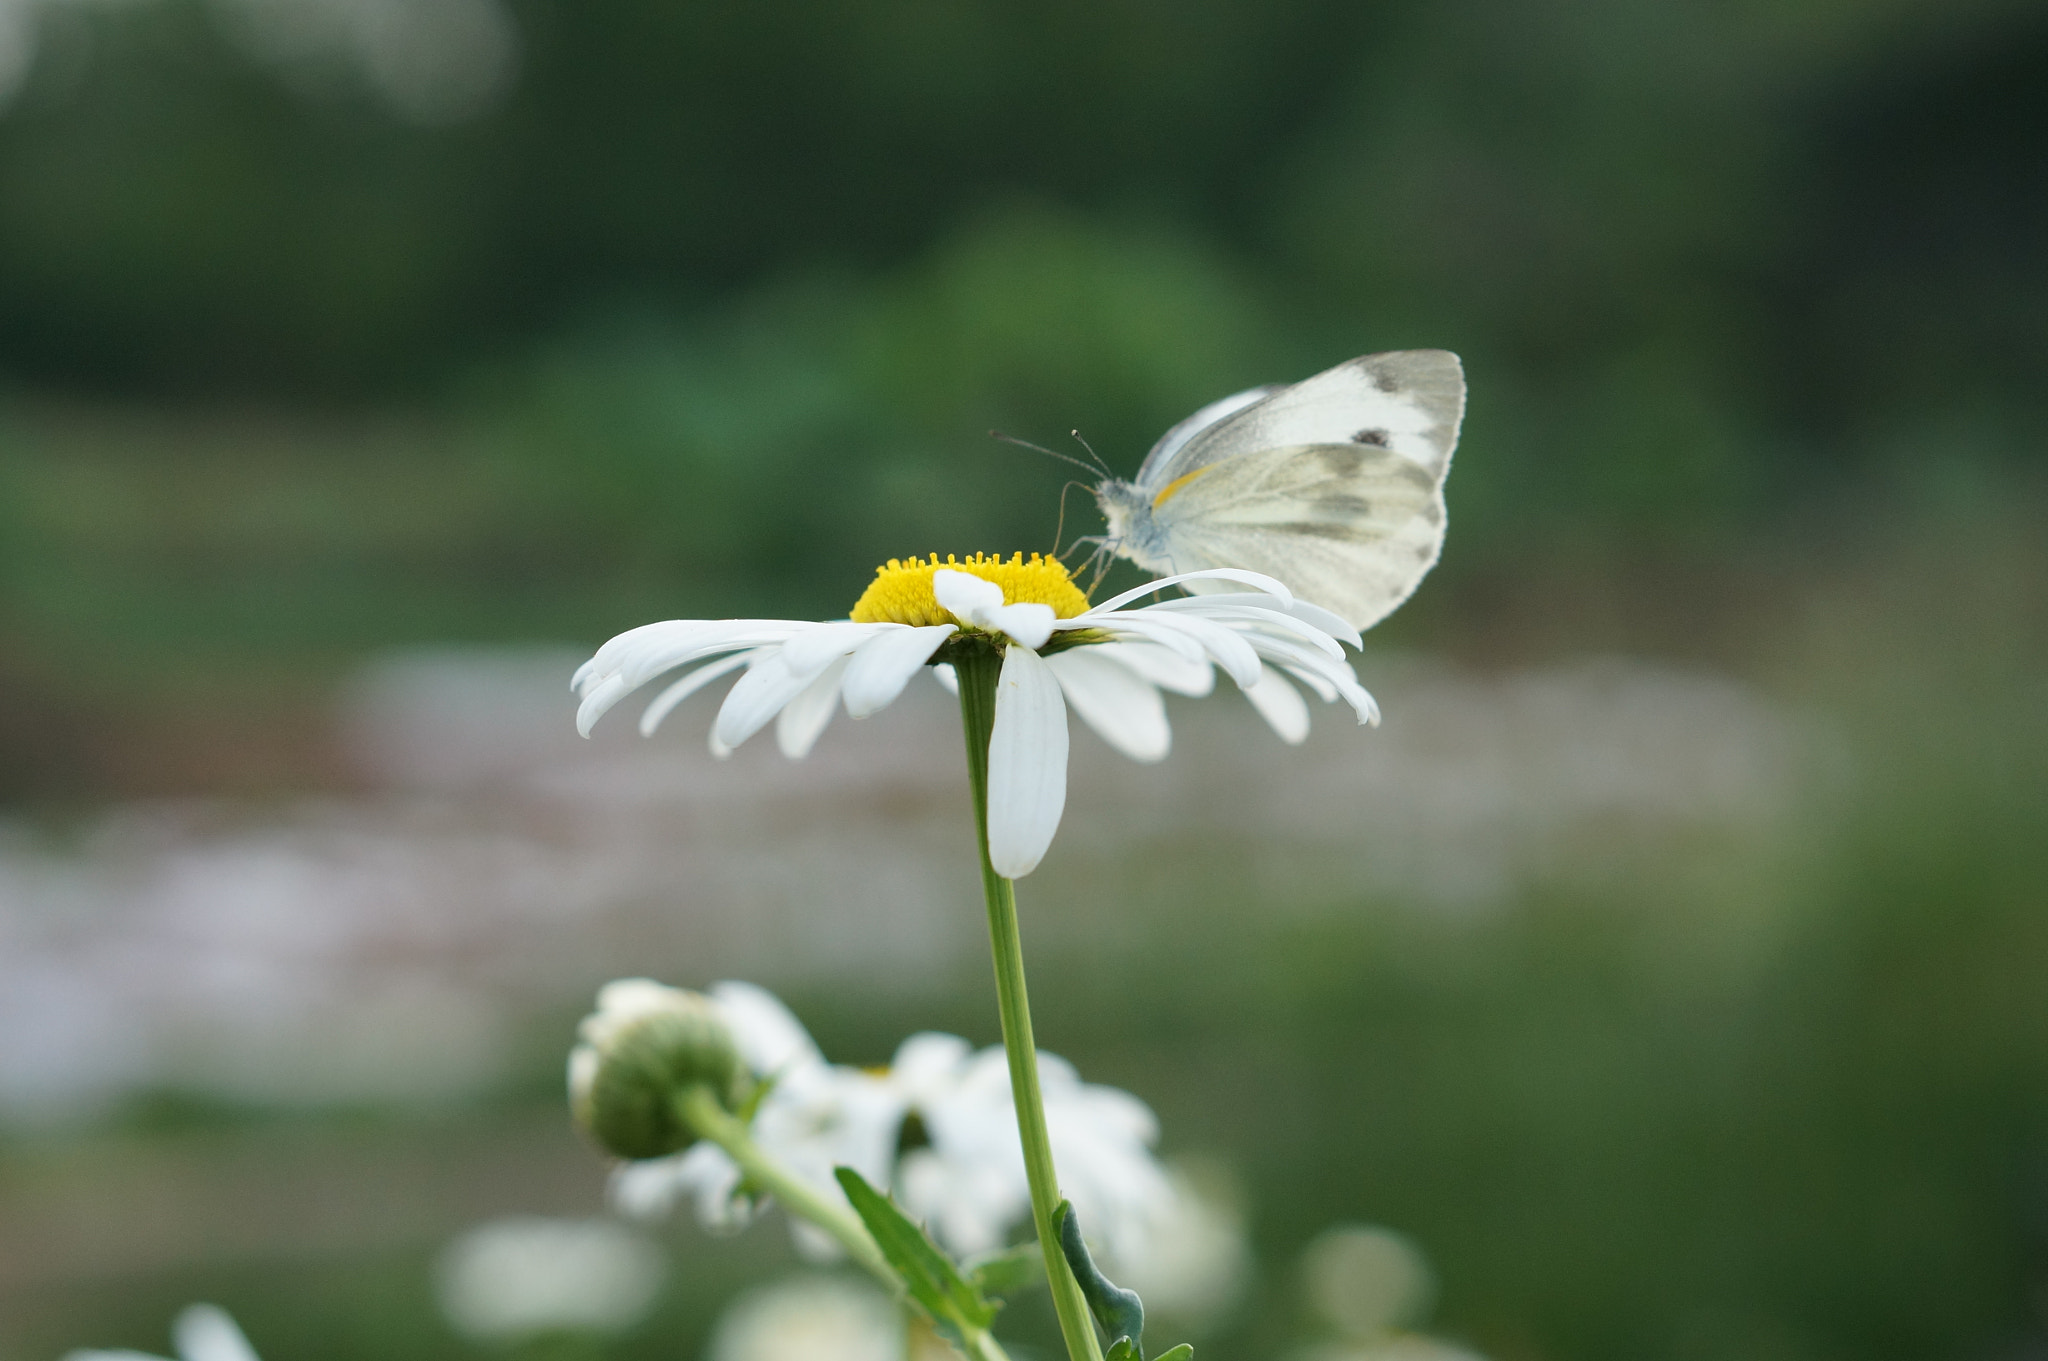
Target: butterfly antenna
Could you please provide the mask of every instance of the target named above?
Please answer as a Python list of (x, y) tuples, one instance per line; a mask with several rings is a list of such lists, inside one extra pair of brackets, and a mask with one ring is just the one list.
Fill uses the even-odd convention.
[(1096, 468), (1107, 477), (1114, 478), (1114, 473), (1081, 434), (1076, 428), (1070, 431), (1070, 436), (1076, 440), (1087, 453)]
[(1076, 457), (1046, 448), (993, 429), (989, 431), (990, 437), (999, 441), (1037, 452), (1070, 464), (1092, 473), (1099, 471), (1096, 467)]

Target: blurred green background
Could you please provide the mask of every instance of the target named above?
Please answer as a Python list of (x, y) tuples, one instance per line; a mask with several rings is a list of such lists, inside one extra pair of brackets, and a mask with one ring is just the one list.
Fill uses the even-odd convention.
[[(1205, 1355), (1266, 1358), (1290, 1345), (1290, 1254), (1332, 1218), (1389, 1222), (1428, 1248), (1446, 1285), (1437, 1326), (1500, 1359), (2041, 1357), (2048, 1337), (2048, 12), (2023, 0), (1672, 5), (1532, 0), (706, 5), (473, 0), (417, 10), (353, 0), (0, 0), (0, 847), (58, 863), (119, 809), (204, 806), (236, 815), (375, 795), (333, 737), (336, 686), (374, 657), (425, 644), (593, 644), (653, 617), (840, 614), (878, 561), (904, 552), (1052, 548), (1068, 468), (985, 438), (992, 426), (1059, 447), (1074, 427), (1125, 474), (1168, 424), (1212, 397), (1384, 348), (1454, 348), (1472, 383), (1444, 565), (1367, 650), (1496, 677), (1602, 655), (1728, 679), (1826, 734), (1786, 805), (1744, 831), (1583, 839), (1474, 914), (1350, 888), (1306, 914), (1228, 888), (1134, 911), (1158, 929), (1092, 938), (1087, 906), (1117, 911), (1114, 865), (1052, 881), (1069, 903), (1033, 958), (1045, 1043), (1156, 1106), (1168, 1145), (1222, 1155), (1242, 1182), (1262, 1273)], [(425, 1264), (466, 1213), (598, 1206), (599, 1168), (561, 1133), (554, 1083), (574, 1004), (552, 1001), (505, 1072), (456, 1102), (273, 1105), (160, 1085), (80, 1116), (11, 1120), (0, 1141), (1, 1358), (39, 1361), (75, 1344), (160, 1347), (170, 1312), (197, 1296), (233, 1307), (267, 1359), (465, 1355), (434, 1314)], [(833, 1055), (878, 1062), (913, 1028), (996, 1037), (983, 977), (967, 967), (897, 990), (854, 978), (781, 980)], [(667, 1313), (619, 1356), (688, 1356), (724, 1296), (787, 1254), (771, 1229), (716, 1249), (684, 1227)], [(0, 974), (16, 1036), (94, 1005), (20, 969)], [(368, 1178), (390, 1211), (295, 1246), (289, 1222)], [(22, 941), (59, 911), (20, 868), (0, 871)], [(284, 1227), (221, 1236), (221, 1204)], [(552, 978), (565, 999), (601, 976), (578, 960)], [(674, 954), (625, 966), (709, 982)], [(1096, 527), (1085, 495), (1070, 493), (1066, 535)]]

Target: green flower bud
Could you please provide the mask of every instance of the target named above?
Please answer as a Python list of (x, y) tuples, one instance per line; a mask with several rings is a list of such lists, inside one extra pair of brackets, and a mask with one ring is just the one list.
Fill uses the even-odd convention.
[(739, 1104), (747, 1078), (729, 1028), (713, 1002), (703, 996), (638, 978), (607, 983), (598, 996), (597, 1010), (580, 1023), (581, 1042), (571, 1052), (568, 1069), (570, 1105), (577, 1121), (602, 1148), (625, 1159), (662, 1157), (690, 1146), (699, 1136), (676, 1114), (676, 1097), (692, 1086), (704, 1085), (729, 1109)]

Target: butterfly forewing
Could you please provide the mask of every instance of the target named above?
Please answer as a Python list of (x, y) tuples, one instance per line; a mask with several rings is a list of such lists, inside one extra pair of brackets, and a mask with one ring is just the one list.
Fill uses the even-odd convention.
[(1168, 467), (1176, 462), (1176, 456), (1204, 431), (1258, 401), (1285, 390), (1283, 385), (1269, 385), (1246, 390), (1207, 404), (1168, 430), (1149, 452), (1136, 477), (1137, 484), (1154, 492), (1186, 469), (1178, 469), (1169, 475), (1162, 475)]
[(1399, 351), (1358, 358), (1268, 396), (1192, 435), (1173, 457), (1141, 474), (1141, 485), (1162, 486), (1201, 467), (1248, 452), (1291, 446), (1352, 443), (1391, 450), (1440, 476), (1447, 468), (1463, 413), (1464, 385), (1460, 361), (1448, 351)]

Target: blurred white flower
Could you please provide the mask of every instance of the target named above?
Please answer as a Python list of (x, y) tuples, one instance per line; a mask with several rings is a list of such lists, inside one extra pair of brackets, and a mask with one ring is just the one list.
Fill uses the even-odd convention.
[(1341, 1340), (1297, 1351), (1293, 1361), (1482, 1361), (1478, 1354), (1452, 1343), (1412, 1331), (1427, 1316), (1436, 1295), (1435, 1277), (1420, 1249), (1405, 1236), (1380, 1226), (1349, 1224), (1328, 1228), (1308, 1245), (1302, 1256), (1303, 1285), (1311, 1312), (1340, 1335)]
[[(725, 1012), (743, 1056), (759, 1077), (775, 1079), (752, 1128), (761, 1147), (833, 1196), (840, 1196), (831, 1168), (850, 1165), (875, 1185), (891, 1188), (911, 1214), (924, 1220), (939, 1243), (966, 1256), (1002, 1245), (1031, 1210), (1004, 1052), (997, 1046), (979, 1052), (956, 1036), (922, 1032), (904, 1041), (887, 1069), (877, 1072), (828, 1063), (798, 1021), (773, 995), (749, 983), (724, 982), (707, 990)], [(1149, 1107), (1119, 1089), (1083, 1083), (1067, 1061), (1041, 1051), (1039, 1060), (1050, 1135), (1065, 1194), (1073, 1201), (1090, 1238), (1114, 1265), (1133, 1260), (1174, 1210), (1174, 1188), (1151, 1151), (1159, 1130)], [(625, 1164), (614, 1176), (614, 1201), (629, 1214), (663, 1215), (683, 1196), (693, 1197), (700, 1221), (717, 1230), (745, 1224), (750, 1208), (734, 1202), (740, 1171), (720, 1149), (702, 1144), (677, 1157)], [(826, 1258), (837, 1250), (799, 1223), (798, 1244)], [(898, 1153), (913, 1114), (928, 1142)]]
[[(209, 1304), (195, 1304), (182, 1311), (173, 1324), (173, 1341), (180, 1361), (258, 1361), (257, 1354), (234, 1321), (224, 1310)], [(129, 1350), (74, 1350), (63, 1361), (163, 1361), (153, 1355)]]
[(1221, 1167), (1175, 1162), (1166, 1169), (1172, 1195), (1164, 1214), (1151, 1223), (1139, 1246), (1119, 1262), (1117, 1283), (1141, 1295), (1149, 1317), (1169, 1319), (1176, 1334), (1203, 1333), (1222, 1320), (1243, 1296), (1255, 1268), (1237, 1188)]
[(647, 1158), (667, 1155), (688, 1148), (698, 1136), (677, 1114), (673, 1105), (676, 1093), (686, 1086), (705, 1085), (728, 1109), (742, 1099), (743, 1061), (722, 1010), (706, 997), (640, 977), (610, 981), (599, 990), (596, 1010), (581, 1020), (567, 1066), (568, 1095), (574, 1120), (600, 1145), (622, 1158)]
[(437, 1281), (440, 1304), (451, 1324), (465, 1336), (482, 1341), (509, 1341), (552, 1332), (616, 1333), (630, 1328), (648, 1314), (666, 1272), (662, 1252), (640, 1234), (610, 1221), (517, 1217), (488, 1222), (470, 1230), (448, 1245), (438, 1262)]
[[(774, 1082), (755, 1117), (751, 1132), (765, 1150), (833, 1197), (844, 1200), (831, 1171), (838, 1166), (851, 1166), (872, 1183), (888, 1186), (906, 1105), (885, 1079), (858, 1069), (828, 1064), (800, 1022), (774, 995), (752, 984), (730, 981), (716, 984), (707, 993), (725, 1015), (743, 1060), (757, 1078)], [(751, 1219), (752, 1205), (734, 1197), (742, 1179), (738, 1166), (718, 1147), (704, 1141), (677, 1156), (623, 1164), (613, 1177), (613, 1199), (624, 1212), (645, 1218), (667, 1213), (680, 1196), (692, 1196), (700, 1222), (717, 1232), (741, 1228)], [(829, 1261), (839, 1251), (829, 1238), (806, 1222), (792, 1220), (793, 1233), (806, 1254)]]
[[(907, 1211), (929, 1222), (935, 1238), (959, 1254), (970, 1255), (1000, 1247), (1031, 1210), (1005, 1052), (997, 1045), (975, 1052), (959, 1037), (928, 1033), (906, 1039), (892, 1062), (889, 1074), (907, 1106), (918, 1114), (931, 1142), (904, 1155), (895, 1185)], [(1113, 1087), (1084, 1084), (1070, 1063), (1041, 1051), (1038, 1063), (1049, 1134), (1063, 1194), (1073, 1202), (1086, 1234), (1114, 1265), (1134, 1260), (1155, 1224), (1170, 1213), (1174, 1191), (1151, 1150), (1159, 1135), (1156, 1117), (1138, 1098)]]
[(1322, 1231), (1304, 1250), (1302, 1260), (1303, 1284), (1313, 1313), (1348, 1338), (1374, 1338), (1414, 1324), (1426, 1317), (1436, 1293), (1435, 1279), (1420, 1249), (1405, 1236), (1377, 1225), (1341, 1224)]
[[(655, 697), (640, 724), (650, 734), (679, 702), (712, 682), (739, 671), (710, 733), (711, 750), (722, 757), (773, 721), (780, 747), (791, 760), (807, 755), (839, 707), (859, 719), (883, 710), (954, 636), (978, 640), (1002, 659), (987, 765), (988, 854), (997, 873), (1013, 879), (1032, 872), (1050, 845), (1066, 804), (1069, 706), (1116, 749), (1141, 762), (1164, 759), (1171, 741), (1161, 689), (1205, 695), (1218, 667), (1233, 678), (1283, 739), (1299, 743), (1308, 733), (1308, 710), (1294, 680), (1330, 703), (1342, 697), (1362, 723), (1378, 722), (1378, 709), (1345, 660), (1344, 643), (1360, 646), (1359, 633), (1330, 611), (1295, 599), (1277, 579), (1224, 567), (1162, 578), (1092, 606), (1057, 559), (977, 556), (965, 561), (889, 561), (843, 621), (673, 620), (644, 625), (609, 639), (573, 676), (582, 733), (627, 695), (677, 668), (702, 662)], [(1175, 584), (1223, 591), (1134, 604)]]
[(714, 1330), (708, 1352), (709, 1361), (901, 1361), (905, 1354), (904, 1319), (898, 1307), (876, 1288), (861, 1281), (813, 1274), (773, 1284), (745, 1293), (723, 1312)]

